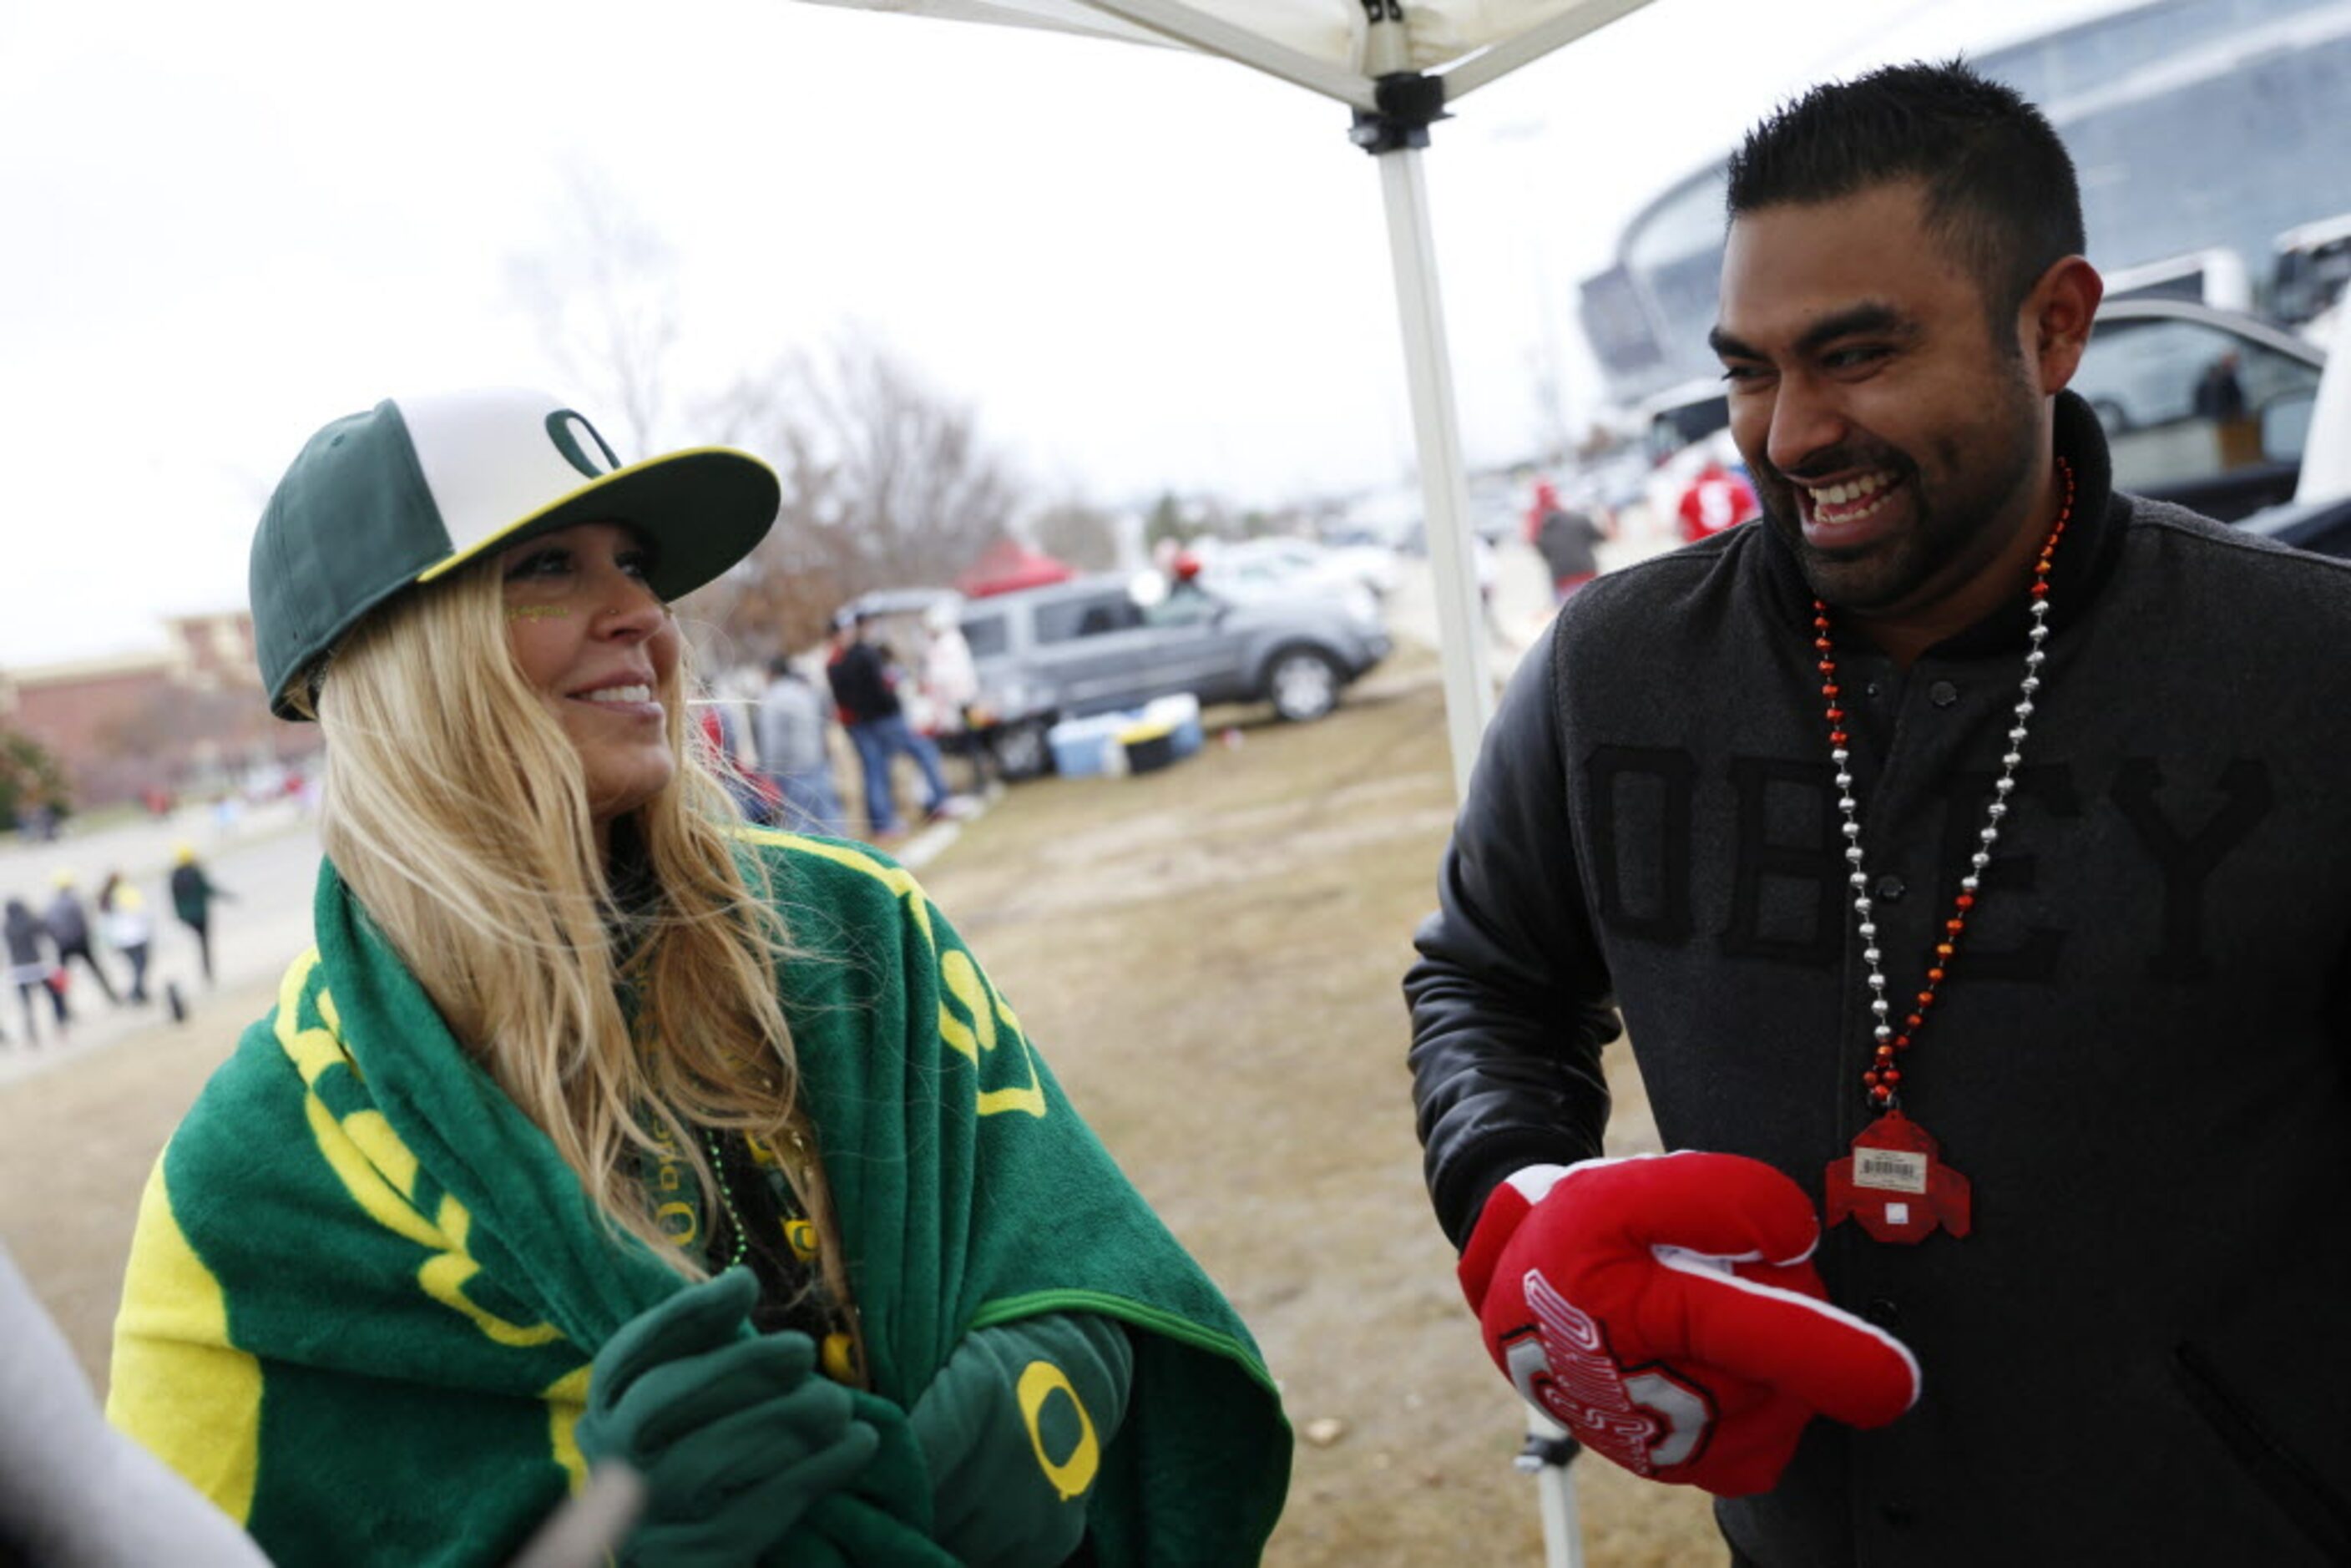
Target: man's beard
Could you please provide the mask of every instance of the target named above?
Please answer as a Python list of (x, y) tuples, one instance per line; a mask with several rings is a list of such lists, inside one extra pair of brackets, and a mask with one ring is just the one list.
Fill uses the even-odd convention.
[(1756, 466), (1758, 495), (1767, 520), (1789, 544), (1813, 594), (1833, 607), (1865, 615), (1899, 610), (1970, 553), (1990, 560), (2000, 543), (1983, 536), (2013, 503), (2033, 467), (2038, 425), (2035, 401), (2024, 389), (2003, 386), (2000, 410), (1966, 442), (1947, 437), (1933, 445), (1939, 477), (1931, 484), (1913, 456), (1889, 445), (1855, 444), (1834, 449), (1802, 471), (1820, 475), (1875, 471), (1893, 475), (1911, 516), (1898, 534), (1850, 549), (1824, 550), (1805, 538), (1795, 486), (1801, 482), (1765, 463)]

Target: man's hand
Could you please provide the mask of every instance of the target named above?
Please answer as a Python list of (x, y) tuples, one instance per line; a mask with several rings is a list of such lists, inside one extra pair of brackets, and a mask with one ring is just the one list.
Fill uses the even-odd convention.
[(616, 1458), (633, 1468), (646, 1482), (646, 1508), (620, 1560), (643, 1568), (699, 1568), (750, 1563), (784, 1538), (813, 1502), (852, 1480), (872, 1458), (879, 1441), (872, 1426), (852, 1420), (849, 1390), (812, 1375), (816, 1349), (807, 1335), (791, 1332), (744, 1338), (758, 1284), (747, 1270), (737, 1268), (679, 1293), (626, 1323), (594, 1359), (589, 1403), (575, 1431), (580, 1450), (591, 1462)]
[(1829, 1305), (1811, 1259), (1820, 1226), (1803, 1192), (1775, 1168), (1739, 1155), (1686, 1153), (1523, 1170), (1490, 1196), (1460, 1262), (1459, 1276), (1494, 1359), (1520, 1392), (1593, 1451), (1642, 1476), (1733, 1497), (1770, 1490), (1792, 1455), (1803, 1426), (1816, 1413), (1864, 1428), (1886, 1425), (1916, 1403), (1919, 1374), (1910, 1352), (1885, 1333)]

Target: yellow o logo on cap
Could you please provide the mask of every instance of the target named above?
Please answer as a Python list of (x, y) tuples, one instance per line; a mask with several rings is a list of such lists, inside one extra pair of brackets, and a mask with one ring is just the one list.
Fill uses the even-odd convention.
[[(1091, 1486), (1098, 1472), (1100, 1460), (1099, 1440), (1089, 1415), (1065, 1373), (1051, 1363), (1040, 1360), (1030, 1362), (1019, 1375), (1015, 1393), (1041, 1471), (1064, 1502), (1079, 1497)], [(1040, 1427), (1040, 1413), (1046, 1402), (1057, 1389), (1067, 1396), (1081, 1425), (1079, 1440), (1066, 1459), (1057, 1464), (1046, 1451)]]

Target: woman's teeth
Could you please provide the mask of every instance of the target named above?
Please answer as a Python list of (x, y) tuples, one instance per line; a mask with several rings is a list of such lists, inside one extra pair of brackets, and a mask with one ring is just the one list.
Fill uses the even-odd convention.
[(643, 684), (608, 687), (580, 694), (580, 700), (594, 702), (630, 703), (643, 703), (652, 700), (652, 688)]

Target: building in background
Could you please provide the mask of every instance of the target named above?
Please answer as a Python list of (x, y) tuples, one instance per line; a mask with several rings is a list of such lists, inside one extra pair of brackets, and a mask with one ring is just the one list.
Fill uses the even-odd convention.
[[(2156, 0), (1972, 56), (1976, 67), (2039, 104), (2060, 131), (2077, 163), (2092, 261), (2111, 278), (2110, 298), (2138, 291), (2258, 309), (2298, 327), (2322, 315), (2351, 271), (2351, 246), (2336, 246), (2351, 219), (2351, 159), (2343, 154), (2351, 117), (2351, 4), (2344, 0)], [(1583, 284), (1579, 315), (1614, 404), (1627, 408), (1692, 379), (1719, 375), (1705, 337), (1715, 318), (1724, 233), (1725, 162), (1718, 161), (1668, 187), (1625, 226), (1614, 267)]]
[(0, 667), (0, 725), (34, 739), (57, 761), (78, 810), (152, 797), (214, 794), (236, 788), (255, 774), (284, 776), (316, 750), (316, 734), (269, 716), (262, 694), (250, 615), (238, 611), (167, 618), (161, 649), (46, 664)]

